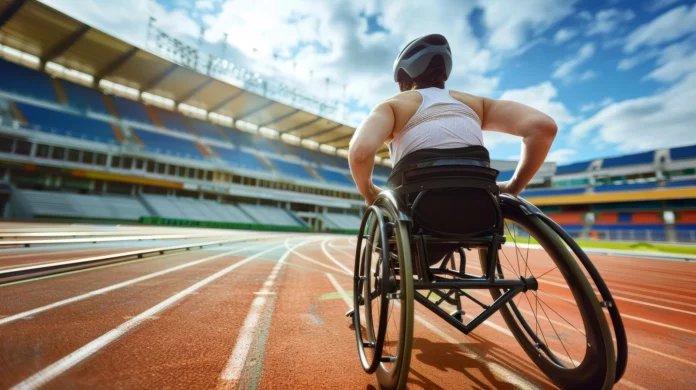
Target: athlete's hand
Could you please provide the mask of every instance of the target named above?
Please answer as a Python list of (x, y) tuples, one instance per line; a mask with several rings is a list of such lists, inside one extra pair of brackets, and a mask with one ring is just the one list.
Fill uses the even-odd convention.
[(377, 197), (382, 191), (383, 190), (379, 187), (373, 184), (371, 184), (371, 186), (368, 191), (368, 192), (365, 196), (366, 203), (369, 207), (373, 204)]
[(512, 195), (516, 196), (522, 191), (511, 181), (505, 181), (501, 182), (497, 182), (497, 184), (499, 188), (501, 193), (508, 193)]

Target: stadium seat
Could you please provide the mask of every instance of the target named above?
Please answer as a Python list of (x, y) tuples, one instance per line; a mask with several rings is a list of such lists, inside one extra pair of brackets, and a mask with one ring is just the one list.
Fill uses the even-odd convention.
[(305, 224), (297, 217), (293, 215), (288, 211), (278, 207), (261, 205), (239, 204), (239, 207), (258, 222), (262, 224), (280, 226), (305, 226)]
[(602, 168), (611, 168), (627, 166), (645, 164), (652, 164), (654, 161), (655, 151), (647, 152), (603, 159)]
[(22, 113), (28, 122), (29, 127), (43, 132), (104, 143), (117, 144), (118, 141), (110, 124), (106, 122), (90, 118), (21, 103), (16, 103), (17, 107)]
[(665, 187), (671, 188), (678, 187), (687, 187), (696, 186), (696, 179), (688, 179), (686, 180), (677, 180), (671, 181), (666, 184), (665, 183)]
[(283, 174), (294, 178), (308, 180), (316, 180), (316, 177), (311, 174), (306, 170), (304, 165), (299, 164), (287, 161), (276, 159), (270, 159), (273, 163), (279, 170)]
[(68, 99), (68, 105), (74, 107), (87, 110), (101, 114), (110, 115), (110, 114), (103, 100), (103, 95), (100, 91), (67, 81), (62, 80), (62, 85)]
[(259, 162), (255, 155), (238, 149), (233, 150), (222, 148), (214, 148), (221, 159), (231, 166), (246, 169), (260, 171), (269, 171), (269, 169)]
[(547, 215), (553, 220), (557, 223), (561, 225), (578, 225), (582, 226), (584, 223), (584, 212), (559, 212), (555, 213), (548, 213)]
[(143, 148), (148, 151), (158, 153), (200, 160), (205, 158), (193, 141), (178, 138), (162, 134), (139, 129), (132, 129), (138, 137), (144, 144)]
[(0, 74), (3, 74), (0, 78), (0, 89), (8, 92), (49, 102), (57, 103), (57, 95), (50, 78), (47, 74), (10, 62), (4, 60), (0, 60)]
[(211, 122), (201, 120), (196, 118), (187, 118), (188, 122), (197, 134), (202, 137), (205, 137), (221, 141), (226, 141), (220, 134), (214, 124), (210, 123)]
[(26, 190), (16, 190), (13, 195), (20, 199), (27, 215), (33, 217), (56, 217), (89, 218), (133, 221), (150, 214), (144, 206), (137, 198), (113, 195), (86, 195), (70, 193)]
[[(532, 189), (525, 190), (520, 194), (524, 197), (539, 197), (550, 196), (573, 195), (583, 194), (587, 191), (585, 187), (578, 187), (574, 188), (564, 188)], [(499, 179), (500, 180), (507, 180), (505, 179)]]
[(631, 191), (651, 189), (657, 188), (657, 182), (648, 182), (644, 183), (621, 184), (598, 186), (594, 187), (594, 191), (597, 193), (613, 192), (624, 191)]
[(315, 170), (328, 182), (333, 183), (340, 184), (353, 187), (354, 183), (346, 177), (346, 175), (342, 173), (334, 171), (319, 167)]
[(143, 104), (132, 100), (116, 96), (113, 96), (114, 105), (121, 119), (129, 120), (143, 123), (153, 125), (152, 119)]
[(150, 107), (155, 114), (164, 128), (184, 133), (191, 134), (192, 132), (186, 123), (184, 119), (180, 113), (154, 107)]
[(514, 170), (510, 170), (512, 171), (501, 171), (498, 176), (497, 179), (499, 181), (507, 181), (511, 179), (514, 173)]
[(670, 155), (672, 160), (696, 159), (696, 145), (688, 146), (670, 149)]
[(565, 174), (583, 172), (587, 171), (592, 162), (593, 161), (586, 161), (584, 162), (579, 162), (567, 165), (557, 166), (556, 170), (556, 174)]

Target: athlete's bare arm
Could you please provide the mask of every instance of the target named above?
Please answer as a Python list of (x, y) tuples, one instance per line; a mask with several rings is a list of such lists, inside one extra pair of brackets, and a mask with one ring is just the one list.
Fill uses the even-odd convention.
[(482, 106), (483, 110), (482, 125), (482, 130), (496, 131), (522, 137), (521, 152), (520, 159), (514, 174), (508, 182), (500, 183), (501, 191), (517, 195), (523, 190), (540, 168), (545, 160), (557, 133), (557, 125), (551, 117), (531, 107), (515, 102), (482, 98)]
[(371, 205), (381, 190), (381, 189), (372, 183), (372, 173), (374, 166), (376, 153), (384, 143), (390, 141), (394, 126), (395, 117), (390, 103), (387, 101), (376, 106), (364, 121), (358, 126), (350, 143), (349, 150), (349, 162), (351, 173), (359, 191), (366, 200), (367, 205)]

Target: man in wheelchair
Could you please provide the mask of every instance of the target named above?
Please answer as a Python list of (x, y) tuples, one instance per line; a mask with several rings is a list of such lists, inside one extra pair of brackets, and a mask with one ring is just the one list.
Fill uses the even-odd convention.
[[(403, 49), (394, 63), (394, 78), (401, 92), (377, 105), (357, 129), (350, 144), (349, 159), (351, 172), (357, 187), (369, 206), (360, 228), (354, 273), (354, 311), (349, 312), (353, 319), (360, 359), (365, 372), (376, 373), (380, 388), (404, 388), (409, 371), (415, 300), (467, 335), (498, 310), (525, 352), (554, 383), (563, 388), (609, 388), (622, 376), (626, 363), (626, 339), (618, 312), (606, 286), (587, 256), (563, 230), (531, 204), (517, 197), (542, 165), (556, 136), (557, 126), (550, 116), (523, 104), (481, 97), (444, 88), (452, 68), (451, 48), (444, 36), (432, 34), (414, 40)], [(556, 345), (544, 336), (544, 330), (556, 332), (559, 321), (548, 321), (550, 325), (539, 326), (539, 303), (545, 274), (538, 275), (536, 265), (518, 261), (516, 271), (504, 252), (513, 241), (515, 256), (520, 252), (516, 240), (519, 236), (536, 240), (551, 259), (544, 267), (554, 266), (550, 272), (564, 279), (572, 295), (562, 302), (571, 302), (578, 313), (575, 323), (563, 318), (579, 332), (577, 345)], [(489, 155), (483, 141), (483, 130), (501, 132), (521, 137), (522, 143), (520, 161), (511, 180), (496, 183), (498, 172), (490, 167)], [(387, 143), (394, 167), (385, 191), (372, 183), (375, 155), (383, 143)], [(461, 298), (470, 299), (484, 310), (467, 322)], [(465, 253), (469, 249), (479, 254), (478, 273), (468, 273)], [(607, 307), (618, 339), (615, 347), (602, 307)], [(494, 301), (487, 305), (468, 291), (487, 292)], [(604, 300), (599, 301), (580, 267), (584, 267)], [(450, 314), (443, 309), (446, 304), (455, 308)], [(509, 265), (504, 264), (498, 254), (502, 253)]]

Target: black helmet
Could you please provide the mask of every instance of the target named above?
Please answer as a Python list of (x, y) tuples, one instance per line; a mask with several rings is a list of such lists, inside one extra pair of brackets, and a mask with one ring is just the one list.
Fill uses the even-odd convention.
[(403, 69), (407, 73), (409, 77), (414, 78), (423, 73), (427, 68), (431, 60), (436, 56), (441, 56), (444, 61), (447, 79), (449, 77), (452, 67), (452, 59), (450, 47), (445, 37), (439, 34), (430, 34), (414, 40), (405, 47), (396, 59), (394, 63), (394, 81), (398, 82), (398, 77), (399, 71)]

